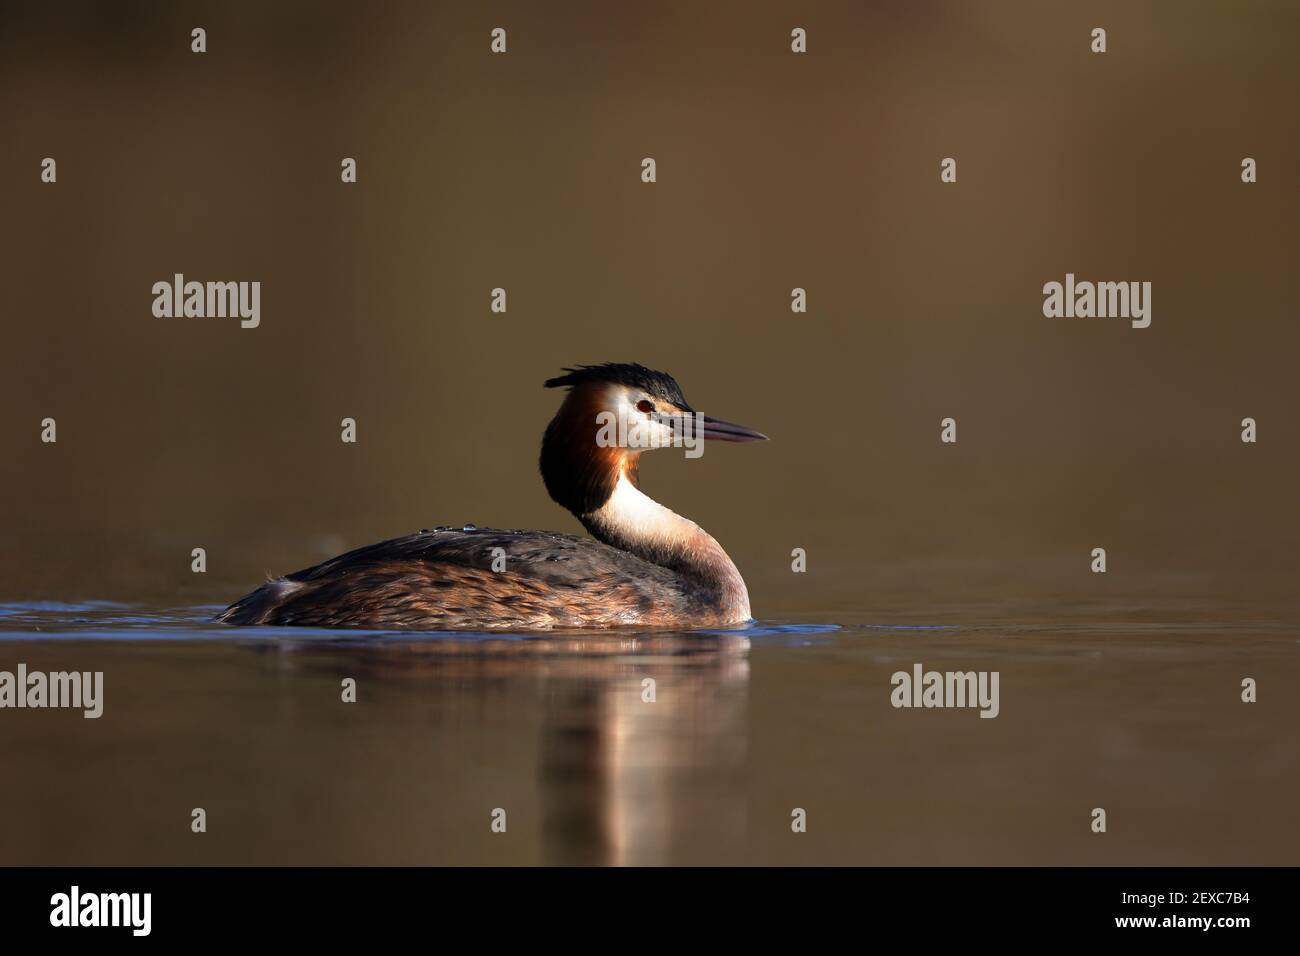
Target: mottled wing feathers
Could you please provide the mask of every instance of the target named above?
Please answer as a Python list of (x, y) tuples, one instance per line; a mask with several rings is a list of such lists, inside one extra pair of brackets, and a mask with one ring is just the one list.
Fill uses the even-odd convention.
[(690, 602), (690, 585), (671, 571), (595, 541), (571, 535), (546, 532), (479, 529), (473, 531), (437, 529), (367, 546), (270, 582), (229, 607), (218, 619), (234, 624), (261, 624), (390, 629), (526, 629), (638, 625), (654, 617), (655, 624), (701, 625), (698, 603)]

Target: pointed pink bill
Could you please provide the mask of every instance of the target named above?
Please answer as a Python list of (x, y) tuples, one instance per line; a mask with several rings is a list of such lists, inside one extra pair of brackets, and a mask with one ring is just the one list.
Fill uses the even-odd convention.
[(704, 414), (702, 417), (703, 425), (702, 437), (705, 439), (732, 442), (747, 442), (768, 440), (768, 436), (745, 426), (724, 421)]

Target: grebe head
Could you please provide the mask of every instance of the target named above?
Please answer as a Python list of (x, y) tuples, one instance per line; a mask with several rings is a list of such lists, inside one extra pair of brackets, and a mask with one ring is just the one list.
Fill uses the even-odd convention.
[(676, 573), (693, 593), (702, 619), (735, 623), (751, 619), (748, 591), (737, 567), (717, 541), (694, 522), (661, 505), (640, 490), (638, 477), (641, 452), (657, 447), (684, 445), (689, 455), (698, 439), (741, 442), (765, 440), (766, 436), (749, 428), (698, 414), (687, 402), (673, 377), (635, 364), (609, 364), (566, 369), (566, 375), (546, 381), (546, 387), (567, 387), (569, 391), (543, 437), (540, 466), (548, 490), (554, 500), (572, 512), (596, 539)]
[(690, 446), (700, 439), (733, 442), (762, 441), (768, 437), (755, 430), (698, 413), (687, 402), (680, 386), (672, 376), (637, 364), (609, 363), (563, 369), (568, 374), (545, 381), (546, 388), (565, 387), (570, 391), (544, 434), (540, 466), (550, 497), (579, 517), (596, 511), (609, 499), (621, 477), (636, 485), (640, 453), (657, 448)]

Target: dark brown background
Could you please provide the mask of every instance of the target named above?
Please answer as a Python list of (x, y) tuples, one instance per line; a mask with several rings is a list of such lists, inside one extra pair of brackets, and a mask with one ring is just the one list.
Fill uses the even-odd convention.
[[(1294, 3), (898, 3), (59, 3), (0, 7), (0, 194), (4, 321), (0, 366), (0, 666), (105, 671), (105, 716), (26, 710), (0, 718), (0, 863), (1294, 863), (1297, 858), (1295, 491), (1300, 442), (1296, 399), (1300, 10)], [(696, 632), (662, 646), (621, 636), (482, 645), (467, 639), (400, 642), (218, 628), (203, 608), (345, 548), (442, 522), (576, 529), (546, 497), (534, 467), (538, 439), (558, 399), (540, 384), (564, 364), (634, 359), (675, 373), (696, 407), (764, 429), (769, 445), (711, 448), (698, 462), (662, 452), (641, 470), (646, 489), (717, 534), (744, 570), (759, 618), (846, 625), (833, 633), (755, 633), (748, 654)], [(1001, 717), (891, 708), (890, 673), (916, 664), (1002, 673)], [(1043, 318), (1041, 286), (1072, 271), (1084, 279), (1153, 282), (1153, 324)], [(262, 322), (153, 318), (151, 285), (179, 271), (191, 279), (262, 281)], [(143, 608), (30, 604), (48, 599), (142, 602)], [(508, 26), (510, 53), (488, 53), (489, 29)], [(490, 833), (489, 812), (509, 807), (510, 837)], [(339, 183), (341, 157), (358, 158), (360, 183)], [(792, 26), (809, 30), (810, 53), (789, 53)], [(1090, 28), (1108, 28), (1109, 53), (1089, 53)], [(793, 286), (809, 289), (810, 313), (788, 311)], [(339, 442), (342, 417), (359, 420), (360, 444)], [(942, 417), (958, 418), (958, 445), (939, 443)], [(1095, 546), (1109, 549), (1109, 574), (1088, 573)], [(210, 811), (210, 833), (189, 832), (193, 806)], [(189, 572), (192, 547), (208, 548), (209, 574)], [(1239, 442), (1242, 417), (1259, 420), (1259, 444)], [(1241, 157), (1259, 160), (1260, 182), (1240, 183)], [(188, 52), (194, 25), (208, 29), (209, 53)], [(808, 834), (789, 832), (793, 806), (809, 809)], [(342, 677), (360, 682), (356, 706), (339, 703)], [(58, 419), (58, 445), (39, 443), (43, 417)], [(58, 185), (38, 181), (44, 156), (58, 159)], [(639, 183), (643, 156), (657, 158), (659, 183)], [(958, 184), (939, 183), (944, 156), (958, 158)], [(808, 574), (790, 573), (791, 548), (808, 549)], [(488, 311), (494, 286), (510, 294), (505, 317)], [(1111, 814), (1105, 837), (1088, 829), (1095, 806)], [(1259, 703), (1240, 703), (1244, 676), (1259, 680)], [(939, 631), (868, 627), (879, 623), (959, 625)], [(640, 700), (645, 675), (659, 681), (655, 705)]]
[[(769, 446), (711, 448), (700, 462), (662, 453), (643, 470), (646, 490), (707, 526), (738, 558), (760, 616), (862, 612), (933, 618), (960, 597), (1023, 616), (1165, 604), (1165, 617), (1227, 607), (1272, 617), (1293, 599), (1296, 520), (1297, 186), (1300, 8), (1284, 3), (492, 4), (145, 3), (8, 5), (0, 16), (4, 289), (0, 596), (225, 602), (259, 580), (351, 546), (440, 523), (576, 528), (547, 498), (534, 470), (537, 441), (557, 399), (539, 386), (563, 364), (636, 360), (674, 373), (698, 408), (767, 430)], [(261, 280), (262, 327), (249, 331), (226, 319), (154, 319), (150, 286), (177, 271), (197, 280)], [(1153, 281), (1154, 323), (1043, 318), (1041, 285), (1070, 271), (1084, 279)], [(1088, 551), (1108, 548), (1109, 575), (1088, 574)], [(509, 54), (490, 55), (488, 32), (509, 27)], [(791, 26), (809, 30), (809, 55), (788, 52)], [(939, 419), (958, 418), (959, 444), (939, 444)], [(209, 549), (210, 574), (189, 573), (193, 546)], [(339, 183), (341, 157), (358, 158), (359, 184)], [(794, 546), (809, 550), (809, 575), (788, 573)], [(810, 313), (789, 312), (791, 287), (808, 288)], [(359, 420), (359, 445), (339, 442), (342, 417)], [(58, 159), (58, 185), (38, 182), (42, 157)], [(958, 158), (958, 184), (939, 183), (942, 157)], [(188, 51), (192, 26), (208, 29), (208, 54)], [(40, 444), (39, 421), (58, 419), (58, 445)], [(1260, 182), (1240, 183), (1241, 157), (1258, 159)], [(639, 182), (641, 157), (658, 159), (658, 184)], [(1259, 420), (1258, 445), (1238, 441), (1245, 415)], [(1089, 53), (1090, 28), (1108, 29), (1107, 54)], [(492, 287), (508, 289), (509, 313), (489, 313)]]

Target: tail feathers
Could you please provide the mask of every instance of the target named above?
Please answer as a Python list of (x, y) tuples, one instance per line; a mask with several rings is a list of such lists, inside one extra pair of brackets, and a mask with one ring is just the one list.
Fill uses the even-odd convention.
[(269, 581), (228, 607), (216, 617), (216, 621), (239, 626), (265, 624), (271, 621), (286, 598), (302, 589), (303, 585), (283, 578), (278, 578)]

